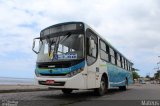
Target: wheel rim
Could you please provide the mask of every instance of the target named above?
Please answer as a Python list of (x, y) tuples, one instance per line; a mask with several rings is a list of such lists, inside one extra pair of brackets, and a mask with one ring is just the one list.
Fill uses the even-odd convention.
[(100, 84), (101, 88), (100, 86), (102, 92), (106, 91), (105, 90), (105, 82), (102, 80)]

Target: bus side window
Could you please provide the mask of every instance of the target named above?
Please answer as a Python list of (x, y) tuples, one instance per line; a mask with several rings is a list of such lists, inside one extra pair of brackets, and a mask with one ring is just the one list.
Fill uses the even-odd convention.
[(125, 59), (123, 57), (123, 67), (125, 70)]
[(126, 70), (128, 70), (128, 61), (126, 59)]
[(125, 61), (123, 57), (123, 67), (125, 70)]
[(121, 67), (120, 55), (117, 53), (117, 66)]
[(131, 65), (129, 62), (128, 69), (130, 71), (131, 71), (131, 67), (130, 69)]
[[(98, 43), (97, 39), (98, 39), (96, 35), (94, 35), (88, 28), (87, 32), (86, 43), (86, 51), (87, 57), (86, 55), (87, 60), (87, 64), (90, 65), (91, 65), (97, 60), (98, 50)], [(94, 48), (91, 48), (91, 40), (94, 40)]]
[(109, 53), (108, 55), (109, 51), (108, 50), (109, 46), (105, 44), (106, 43), (101, 40), (100, 41), (100, 55), (101, 59), (105, 61), (109, 61)]
[(126, 65), (125, 63), (125, 59), (123, 57), (124, 65), (124, 70)]
[(121, 66), (119, 67), (123, 68), (123, 64), (122, 57), (121, 55), (120, 58)]
[(117, 52), (114, 52), (115, 60), (115, 65), (117, 65)]
[(132, 71), (132, 62), (130, 66), (130, 71)]
[(127, 69), (129, 72), (129, 62), (127, 60)]
[(127, 71), (127, 60), (125, 58), (125, 68)]
[(128, 61), (128, 69), (130, 72), (130, 63)]
[(114, 64), (115, 64), (115, 54), (113, 49), (111, 48), (108, 50), (110, 51), (110, 55), (111, 63)]

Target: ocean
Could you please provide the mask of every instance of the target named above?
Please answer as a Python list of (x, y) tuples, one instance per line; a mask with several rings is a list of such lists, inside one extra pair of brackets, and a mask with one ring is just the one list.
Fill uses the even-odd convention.
[(34, 79), (32, 78), (16, 78), (4, 77), (0, 77), (0, 85), (33, 85), (34, 83)]

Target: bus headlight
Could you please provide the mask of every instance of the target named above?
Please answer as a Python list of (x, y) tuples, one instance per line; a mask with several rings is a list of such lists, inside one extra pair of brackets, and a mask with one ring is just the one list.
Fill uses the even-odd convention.
[(71, 77), (83, 71), (83, 68), (80, 68), (80, 69), (73, 71), (66, 75), (69, 77)]

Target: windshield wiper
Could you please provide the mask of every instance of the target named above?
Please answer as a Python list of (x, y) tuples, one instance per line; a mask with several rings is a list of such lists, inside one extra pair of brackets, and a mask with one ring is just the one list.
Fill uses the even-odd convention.
[(69, 33), (66, 34), (64, 34), (68, 36), (64, 36), (64, 38), (58, 43), (61, 43), (67, 39), (67, 38), (71, 36), (71, 35), (70, 31)]
[(53, 55), (57, 54), (59, 42), (60, 40), (60, 36), (58, 36), (58, 39), (57, 37), (56, 42), (54, 48)]

